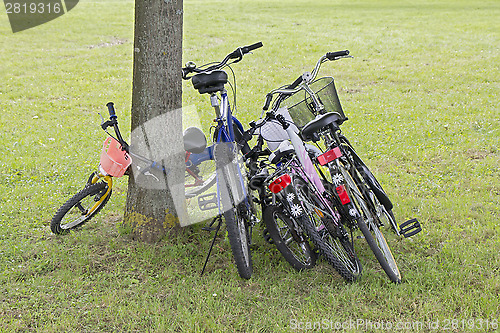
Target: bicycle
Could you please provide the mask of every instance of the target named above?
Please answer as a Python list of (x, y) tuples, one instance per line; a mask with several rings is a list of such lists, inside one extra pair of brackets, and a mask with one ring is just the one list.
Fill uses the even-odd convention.
[[(319, 59), (311, 73), (307, 72), (297, 78), (292, 84), (278, 88), (268, 93), (263, 110), (268, 110), (274, 95), (278, 95), (272, 106), (272, 110), (278, 110), (284, 101), (287, 106), (287, 111), (300, 131), (302, 140), (315, 142), (321, 153), (314, 157), (315, 168), (321, 175), (324, 181), (328, 183), (328, 195), (336, 205), (345, 224), (352, 228), (359, 228), (373, 253), (390, 280), (396, 283), (401, 282), (401, 274), (387, 242), (380, 229), (384, 226), (389, 226), (398, 236), (411, 237), (422, 230), (420, 224), (417, 219), (412, 219), (403, 223), (398, 227), (392, 212), (393, 205), (383, 188), (366, 165), (357, 154), (351, 144), (342, 133), (340, 127), (347, 118), (342, 109), (332, 77), (325, 77), (315, 80), (322, 63), (349, 57), (349, 51), (345, 50), (326, 54)], [(329, 180), (321, 171), (322, 166), (327, 167), (330, 175)], [(325, 148), (317, 144), (321, 140)]]
[[(227, 92), (225, 86), (228, 82), (228, 75), (223, 69), (242, 60), (244, 55), (264, 45), (260, 42), (248, 46), (240, 47), (230, 53), (220, 62), (207, 64), (197, 67), (194, 62), (188, 62), (182, 70), (184, 80), (191, 80), (194, 88), (201, 94), (209, 94), (211, 103), (216, 115), (216, 125), (214, 133), (214, 151), (213, 158), (216, 164), (216, 176), (218, 193), (217, 198), (219, 210), (219, 216), (224, 216), (229, 241), (239, 274), (243, 279), (250, 279), (253, 270), (250, 246), (251, 242), (251, 230), (258, 221), (255, 215), (255, 209), (253, 205), (253, 200), (247, 189), (247, 179), (241, 155), (249, 150), (248, 143), (239, 148), (237, 143), (243, 134), (243, 127), (237, 118), (233, 116)], [(217, 230), (220, 226), (221, 218)]]
[[(298, 269), (311, 268), (315, 261), (302, 234), (304, 232), (327, 261), (346, 281), (353, 282), (361, 276), (362, 268), (352, 245), (352, 240), (341, 222), (340, 216), (334, 207), (325, 196), (325, 188), (317, 173), (309, 156), (309, 152), (297, 133), (292, 121), (287, 119), (278, 111), (271, 111), (258, 123), (250, 123), (251, 129), (244, 134), (250, 135), (260, 129), (260, 137), (270, 143), (276, 140), (281, 143), (276, 151), (270, 154), (269, 158), (272, 164), (276, 165), (275, 171), (263, 180), (273, 194), (272, 200), (273, 205), (265, 208), (264, 215), (273, 240), (284, 257), (292, 266)], [(301, 247), (292, 249), (282, 237), (288, 234)], [(275, 214), (278, 210), (284, 218), (280, 224)]]
[[(184, 147), (186, 151), (186, 177), (193, 182), (185, 182), (185, 196), (189, 199), (201, 194), (217, 183), (217, 192), (199, 197), (198, 203), (201, 210), (219, 209), (219, 218), (222, 214), (226, 221), (228, 236), (239, 273), (242, 278), (249, 279), (252, 273), (249, 230), (256, 222), (253, 207), (248, 199), (243, 175), (244, 169), (237, 165), (239, 152), (235, 143), (236, 137), (240, 136), (243, 129), (242, 125), (231, 113), (227, 92), (223, 87), (227, 82), (227, 74), (220, 69), (226, 66), (229, 60), (240, 61), (244, 55), (257, 48), (261, 47), (263, 43), (257, 43), (252, 45), (238, 48), (221, 62), (204, 69), (198, 68), (192, 63), (183, 70), (183, 79), (193, 79), (194, 86), (201, 93), (210, 93), (211, 100), (217, 116), (217, 123), (213, 145), (207, 146), (206, 138), (202, 131), (195, 127), (188, 128), (184, 133)], [(98, 169), (89, 176), (84, 188), (73, 196), (62, 205), (51, 220), (51, 231), (56, 234), (62, 234), (79, 227), (99, 213), (109, 200), (112, 193), (113, 179), (132, 174), (132, 160), (137, 160), (148, 165), (139, 169), (139, 175), (158, 180), (169, 172), (163, 167), (161, 162), (154, 161), (132, 152), (120, 132), (114, 106), (111, 102), (107, 104), (110, 119), (102, 122), (101, 127), (109, 136), (104, 142)], [(205, 162), (216, 160), (216, 170), (203, 171), (201, 167), (211, 165)], [(106, 130), (110, 127), (114, 129), (115, 137)], [(218, 103), (217, 93), (220, 94), (221, 104)], [(186, 76), (192, 72), (197, 73), (190, 77)]]
[[(157, 180), (168, 172), (159, 161), (154, 161), (132, 152), (128, 143), (123, 138), (118, 127), (118, 118), (112, 102), (107, 104), (109, 115), (109, 120), (102, 119), (101, 127), (108, 135), (103, 144), (99, 164), (97, 170), (91, 173), (83, 189), (76, 193), (59, 208), (51, 221), (51, 231), (55, 234), (64, 234), (73, 229), (78, 228), (98, 214), (107, 203), (111, 197), (113, 185), (113, 178), (119, 178), (125, 175), (130, 176), (132, 172), (132, 160), (139, 161), (148, 165), (142, 168), (138, 166), (136, 170), (138, 176), (147, 177)], [(213, 146), (206, 147), (206, 138), (202, 131), (195, 127), (189, 127), (183, 134), (185, 154), (186, 171), (185, 190), (186, 198), (190, 198), (204, 191), (213, 185), (215, 181), (212, 171), (208, 172), (199, 165), (213, 157)], [(115, 135), (111, 135), (107, 130), (110, 126), (114, 129)]]
[[(265, 223), (264, 238), (270, 243), (275, 245), (278, 250), (289, 264), (295, 269), (299, 271), (312, 268), (316, 263), (317, 256), (309, 244), (309, 240), (302, 229), (297, 220), (291, 212), (290, 203), (286, 200), (285, 191), (276, 193), (275, 189), (280, 187), (272, 187), (273, 176), (277, 170), (274, 162), (275, 156), (268, 148), (263, 149), (264, 139), (263, 135), (258, 135), (257, 141), (254, 147), (245, 156), (246, 163), (249, 170), (249, 185), (250, 189), (258, 192), (258, 197), (255, 201), (260, 204), (262, 213), (262, 219)], [(242, 142), (248, 142), (254, 134), (257, 127), (253, 122), (250, 129), (243, 134)]]

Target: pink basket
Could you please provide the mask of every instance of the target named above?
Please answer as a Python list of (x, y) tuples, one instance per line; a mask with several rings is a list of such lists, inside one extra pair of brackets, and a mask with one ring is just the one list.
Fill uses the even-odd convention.
[(132, 162), (131, 158), (126, 152), (122, 150), (119, 142), (112, 137), (108, 137), (104, 142), (101, 154), (100, 161), (101, 166), (104, 171), (108, 174), (114, 177), (121, 177), (125, 172)]

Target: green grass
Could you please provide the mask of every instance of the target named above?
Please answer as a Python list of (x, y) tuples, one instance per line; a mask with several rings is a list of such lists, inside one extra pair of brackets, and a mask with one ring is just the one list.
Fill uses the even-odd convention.
[[(335, 76), (339, 94), (349, 121), (342, 127), (393, 199), (397, 219), (419, 218), (425, 230), (413, 239), (399, 240), (391, 236), (390, 243), (405, 279), (401, 285), (390, 284), (366, 247), (358, 246), (365, 273), (358, 283), (346, 284), (321, 260), (315, 269), (297, 274), (282, 260), (276, 250), (255, 233), (254, 275), (248, 282), (238, 278), (227, 242), (219, 238), (205, 276), (199, 277), (210, 236), (195, 226), (180, 235), (153, 245), (132, 241), (120, 227), (126, 188), (126, 178), (117, 181), (114, 196), (102, 214), (79, 231), (63, 237), (52, 236), (48, 225), (57, 208), (80, 187), (97, 163), (102, 139), (97, 112), (105, 112), (105, 103), (115, 101), (123, 133), (129, 132), (133, 45), (133, 1), (82, 1), (71, 12), (47, 24), (12, 35), (6, 15), (0, 16), (0, 228), (0, 331), (104, 331), (269, 332), (293, 330), (295, 324), (308, 322), (341, 323), (360, 320), (391, 323), (445, 322), (454, 318), (460, 321), (451, 331), (466, 331), (469, 319), (498, 320), (500, 314), (499, 241), (500, 194), (499, 111), (497, 98), (499, 89), (500, 6), (497, 1), (248, 1), (184, 1), (184, 59), (200, 64), (221, 59), (236, 47), (262, 41), (264, 46), (234, 66), (238, 81), (238, 115), (245, 124), (259, 116), (266, 92), (294, 80), (326, 52), (348, 48), (355, 58), (325, 64), (321, 74)], [(207, 99), (185, 84), (184, 105), (195, 107), (206, 130), (212, 117)], [(494, 331), (491, 326), (480, 328), (477, 320), (472, 331)], [(369, 327), (353, 325), (348, 331), (370, 331)]]

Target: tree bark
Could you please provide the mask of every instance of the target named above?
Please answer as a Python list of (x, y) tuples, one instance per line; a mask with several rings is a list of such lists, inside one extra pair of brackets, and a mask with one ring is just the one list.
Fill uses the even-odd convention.
[(183, 181), (184, 177), (182, 135), (182, 84), (181, 80), (182, 54), (182, 34), (183, 0), (136, 0), (135, 9), (134, 60), (131, 125), (132, 130), (131, 151), (156, 161), (161, 161), (167, 170), (168, 174), (155, 172), (144, 173), (148, 165), (133, 158), (133, 175), (129, 179), (124, 224), (131, 228), (133, 238), (149, 242), (157, 241), (173, 228), (178, 228), (184, 197)]

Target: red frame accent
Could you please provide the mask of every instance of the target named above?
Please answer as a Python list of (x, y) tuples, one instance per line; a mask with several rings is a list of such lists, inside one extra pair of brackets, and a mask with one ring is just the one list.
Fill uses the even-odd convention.
[(321, 155), (317, 157), (319, 164), (323, 166), (324, 165), (342, 156), (342, 153), (339, 147), (335, 147), (334, 149), (328, 151)]

